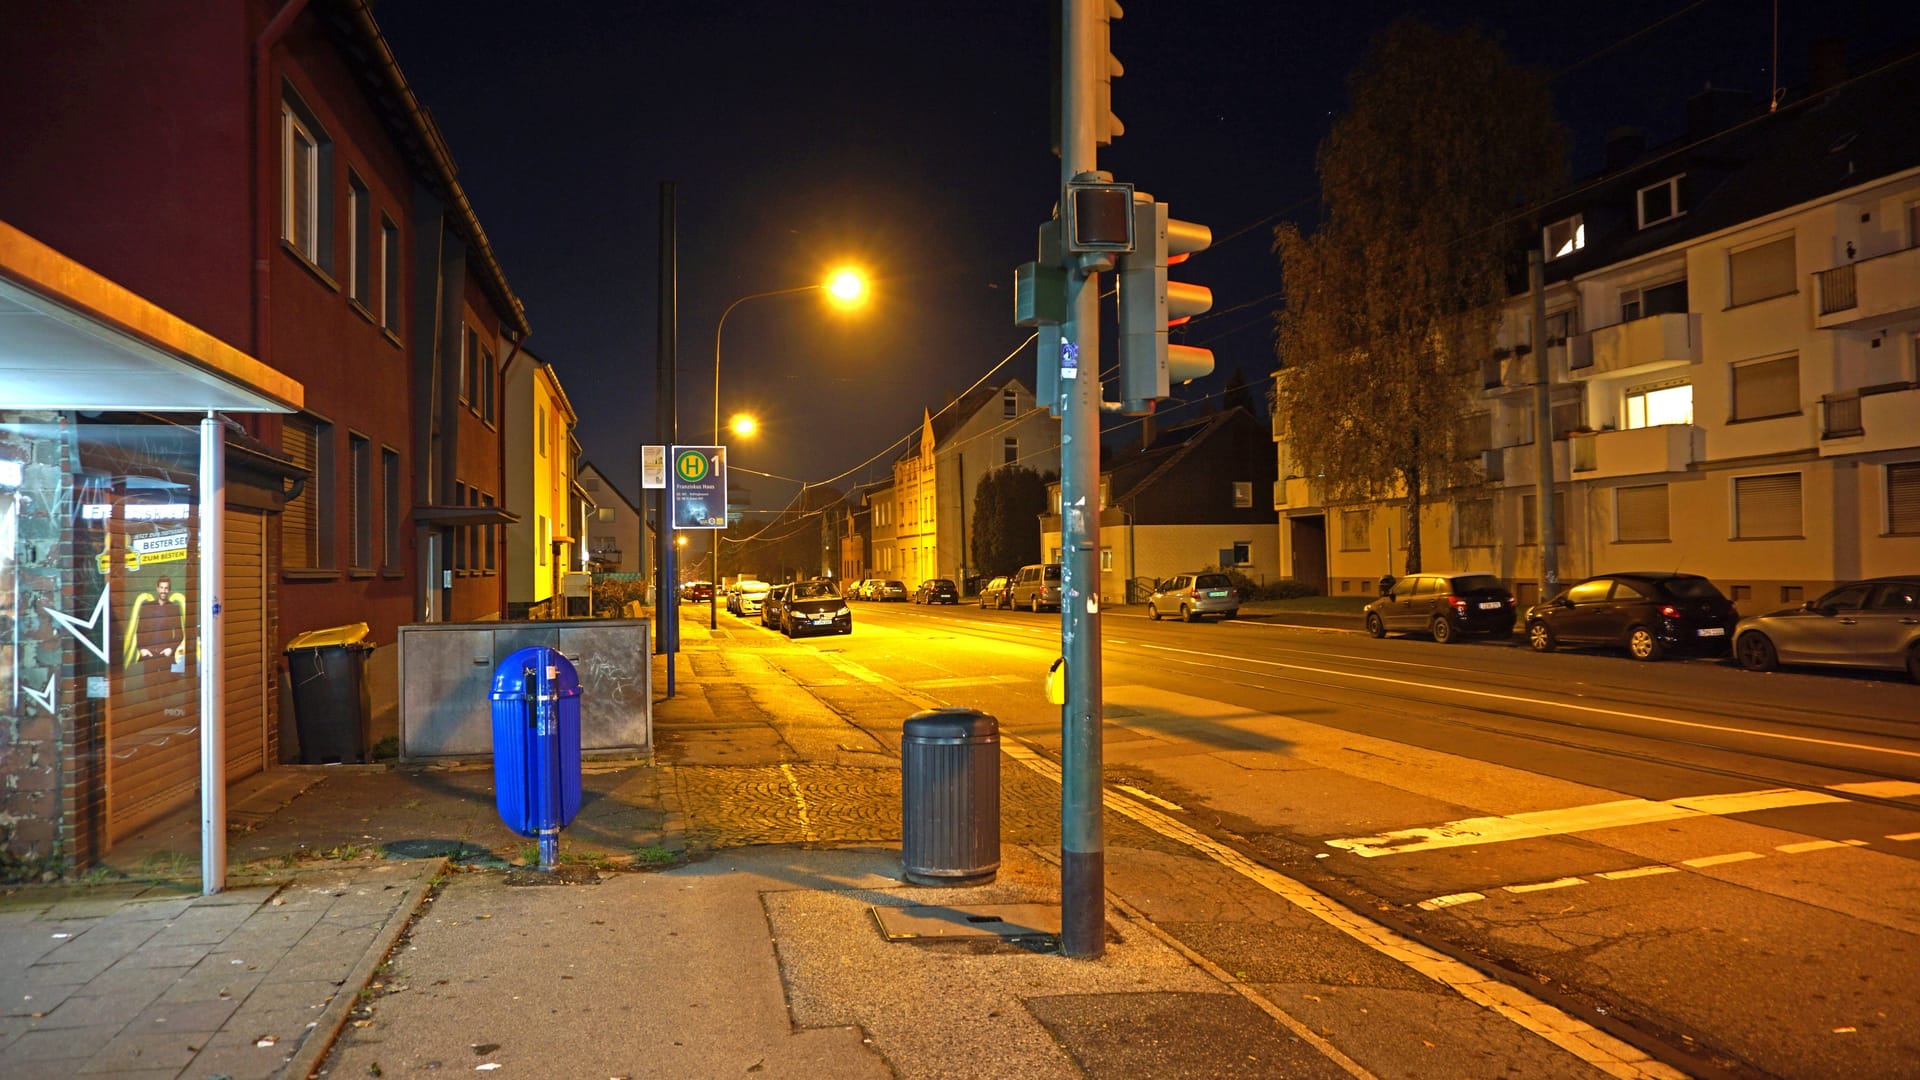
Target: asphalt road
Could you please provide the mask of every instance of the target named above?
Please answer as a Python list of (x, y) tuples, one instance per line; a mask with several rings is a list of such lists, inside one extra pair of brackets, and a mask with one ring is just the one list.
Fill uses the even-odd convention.
[[(1808, 1077), (1915, 1076), (1920, 1041), (1920, 687), (1885, 677), (1790, 672), (1758, 675), (1715, 660), (1646, 664), (1603, 652), (1533, 654), (1515, 641), (1456, 644), (1287, 627), (1267, 618), (1203, 623), (1149, 622), (1137, 607), (1102, 614), (1106, 779), (1174, 805), (1196, 826), (1433, 944), (1522, 973), (1545, 990), (1587, 1001), (1727, 1074)], [(1041, 696), (1042, 677), (1058, 650), (1058, 615), (856, 602), (854, 634), (808, 642), (927, 695), (994, 713), (1005, 732), (1057, 757), (1059, 712)]]

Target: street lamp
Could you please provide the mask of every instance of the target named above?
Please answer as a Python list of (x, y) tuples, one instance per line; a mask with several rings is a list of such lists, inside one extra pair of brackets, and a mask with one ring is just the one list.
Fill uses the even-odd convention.
[[(806, 285), (749, 294), (733, 301), (724, 309), (716, 327), (714, 353), (713, 424), (713, 443), (718, 447), (721, 435), (720, 402), (721, 343), (726, 319), (740, 304), (756, 299), (818, 291), (825, 292), (831, 303), (840, 308), (852, 308), (864, 304), (869, 292), (869, 285), (863, 272), (853, 267), (839, 267), (830, 272), (825, 281)], [(720, 585), (719, 545), (724, 526), (711, 533), (712, 577), (716, 596)], [(717, 601), (710, 598), (710, 630), (717, 629)], [(745, 431), (739, 427), (740, 417), (736, 417), (734, 429), (744, 435), (754, 431), (752, 419), (747, 416)], [(726, 520), (726, 509), (722, 507), (722, 519)]]

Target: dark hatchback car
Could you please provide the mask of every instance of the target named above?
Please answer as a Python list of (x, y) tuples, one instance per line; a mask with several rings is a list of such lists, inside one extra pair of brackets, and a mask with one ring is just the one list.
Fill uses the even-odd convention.
[(852, 633), (851, 612), (834, 583), (826, 579), (792, 583), (781, 604), (781, 629), (788, 637), (797, 637), (809, 632)]
[(785, 602), (792, 588), (792, 584), (781, 584), (770, 587), (761, 604), (760, 617), (762, 625), (770, 629), (781, 629), (782, 625), (781, 621)]
[(923, 581), (915, 591), (913, 602), (917, 604), (957, 604), (959, 600), (958, 590), (951, 579), (937, 578)]
[(991, 607), (997, 609), (1011, 607), (1011, 588), (1013, 580), (1010, 576), (997, 576), (986, 582), (979, 591), (978, 602), (981, 608)]
[(1496, 576), (1484, 573), (1457, 574), (1410, 574), (1393, 583), (1385, 594), (1365, 607), (1365, 625), (1370, 635), (1378, 639), (1391, 630), (1430, 634), (1437, 643), (1452, 643), (1465, 634), (1485, 634), (1500, 638), (1510, 637), (1516, 621), (1515, 599)]
[(1562, 644), (1624, 647), (1637, 660), (1654, 661), (1670, 653), (1726, 654), (1739, 617), (1733, 605), (1707, 578), (1698, 575), (1661, 572), (1636, 572), (1603, 575), (1581, 581), (1552, 599), (1528, 609), (1526, 617), (1527, 639), (1534, 651), (1549, 651)]

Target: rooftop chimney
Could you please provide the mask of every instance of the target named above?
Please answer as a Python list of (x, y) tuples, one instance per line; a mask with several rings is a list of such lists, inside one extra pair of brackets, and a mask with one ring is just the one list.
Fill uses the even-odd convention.
[(1844, 39), (1837, 37), (1824, 37), (1813, 41), (1809, 47), (1809, 95), (1816, 95), (1832, 89), (1847, 79), (1847, 70)]

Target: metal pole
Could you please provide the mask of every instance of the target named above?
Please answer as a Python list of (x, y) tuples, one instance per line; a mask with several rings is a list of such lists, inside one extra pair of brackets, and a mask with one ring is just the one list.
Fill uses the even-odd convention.
[[(1070, 958), (1098, 958), (1104, 953), (1104, 846), (1102, 817), (1101, 652), (1097, 573), (1098, 531), (1098, 466), (1100, 386), (1098, 277), (1071, 263), (1068, 267), (1068, 321), (1061, 327), (1062, 357), (1041, 360), (1060, 363), (1063, 404), (1061, 457), (1062, 533), (1061, 631), (1067, 693), (1062, 715), (1062, 950)], [(1065, 183), (1096, 169), (1095, 103), (1094, 82), (1105, 57), (1098, 55), (1099, 21), (1107, 0), (1065, 0), (1061, 97), (1061, 206), (1065, 206)]]
[(225, 501), (223, 420), (210, 410), (200, 423), (199, 547), (198, 645), (195, 662), (199, 681), (202, 884), (203, 894), (210, 895), (225, 891), (227, 874), (225, 729), (224, 724), (224, 643), (220, 595), (224, 571), (224, 511)]
[(1538, 529), (1541, 557), (1540, 600), (1547, 600), (1557, 593), (1559, 580), (1556, 542), (1557, 516), (1554, 500), (1555, 486), (1551, 407), (1551, 370), (1546, 339), (1543, 254), (1537, 247), (1529, 252), (1529, 272), (1532, 308), (1532, 348), (1535, 367), (1534, 408), (1537, 473), (1536, 490)]
[[(657, 436), (666, 447), (669, 460), (677, 437), (677, 419), (675, 378), (677, 319), (677, 255), (675, 186), (671, 181), (660, 183), (660, 259), (657, 312), (658, 333), (656, 423)], [(657, 649), (666, 655), (667, 695), (670, 699), (675, 693), (675, 661), (679, 643), (676, 556), (668, 487), (656, 490), (656, 573), (655, 604)]]

